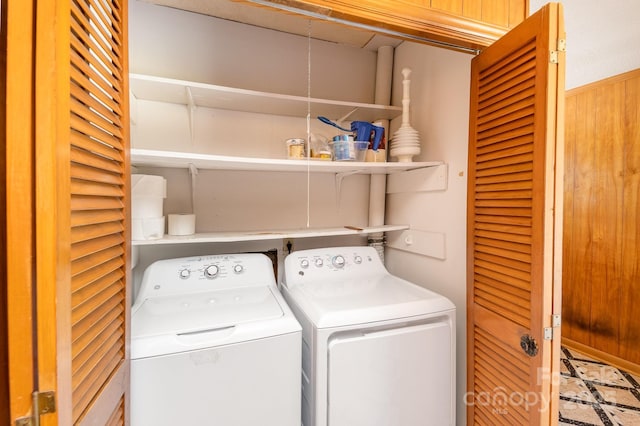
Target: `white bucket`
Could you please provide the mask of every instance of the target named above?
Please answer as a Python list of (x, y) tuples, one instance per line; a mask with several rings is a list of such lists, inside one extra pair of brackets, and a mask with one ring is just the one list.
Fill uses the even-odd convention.
[(165, 222), (164, 216), (160, 217), (152, 218), (132, 218), (131, 222), (132, 224), (132, 240), (153, 240), (162, 238), (164, 236)]

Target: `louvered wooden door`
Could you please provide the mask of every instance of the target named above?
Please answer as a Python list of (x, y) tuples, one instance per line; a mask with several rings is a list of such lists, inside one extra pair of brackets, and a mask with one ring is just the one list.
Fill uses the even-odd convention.
[[(14, 362), (9, 372), (20, 363), (33, 365), (34, 390), (56, 392), (56, 413), (41, 416), (43, 425), (68, 425), (77, 424), (118, 425), (126, 423), (128, 378), (128, 316), (129, 308), (127, 259), (130, 245), (128, 236), (129, 174), (128, 152), (129, 146), (127, 35), (127, 0), (40, 0), (36, 2), (9, 0), (9, 10), (31, 14), (33, 40), (19, 53), (9, 51), (8, 60), (31, 55), (33, 67), (20, 77), (33, 91), (32, 118), (22, 123), (34, 133), (26, 132), (22, 142), (32, 147), (33, 154), (23, 170), (13, 170), (16, 175), (24, 173), (34, 178), (26, 196), (35, 200), (24, 209), (35, 218), (21, 223), (29, 239), (25, 244), (33, 275), (23, 280), (25, 286), (30, 285), (34, 295), (33, 364), (27, 347), (21, 352), (25, 358)], [(11, 395), (12, 407), (23, 407), (25, 396), (15, 393)], [(12, 419), (29, 414), (13, 410)], [(9, 346), (22, 344), (9, 336)], [(7, 199), (7, 205), (20, 202), (16, 199)]]
[[(564, 38), (561, 5), (553, 4), (546, 6), (472, 60), (468, 205), (468, 393), (465, 401), (468, 405), (468, 424), (489, 425), (549, 424), (557, 420), (557, 376), (559, 365), (560, 329), (553, 326), (552, 314), (559, 314), (562, 200), (562, 103), (564, 83), (564, 53), (558, 51), (559, 39)], [(545, 338), (545, 329), (554, 336)]]

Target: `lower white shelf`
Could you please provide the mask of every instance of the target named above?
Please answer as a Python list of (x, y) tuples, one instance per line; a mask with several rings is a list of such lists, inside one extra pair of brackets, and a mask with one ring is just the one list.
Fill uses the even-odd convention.
[(225, 232), (201, 233), (185, 236), (175, 236), (165, 235), (162, 239), (148, 240), (132, 240), (132, 246), (176, 244), (203, 243), (216, 243), (281, 239), (294, 238), (304, 238), (353, 235), (364, 235), (394, 231), (401, 231), (409, 229), (409, 225), (384, 225), (382, 226), (361, 228), (357, 227), (327, 228), (312, 228), (296, 230), (280, 230), (237, 232)]

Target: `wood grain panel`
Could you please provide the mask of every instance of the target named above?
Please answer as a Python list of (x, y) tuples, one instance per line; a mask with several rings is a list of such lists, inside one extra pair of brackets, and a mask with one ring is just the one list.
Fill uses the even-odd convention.
[(622, 276), (620, 282), (620, 298), (621, 302), (619, 321), (619, 339), (620, 347), (617, 356), (640, 365), (640, 319), (638, 315), (638, 308), (640, 304), (640, 174), (640, 73), (635, 73), (625, 81), (625, 129), (624, 133), (625, 145), (624, 174), (622, 232)]
[(441, 10), (459, 15), (462, 15), (463, 9), (463, 0), (430, 0), (430, 6), (432, 9)]
[(593, 242), (592, 227), (593, 220), (594, 186), (592, 175), (596, 165), (596, 158), (593, 149), (595, 142), (595, 133), (586, 129), (595, 128), (595, 93), (587, 93), (576, 99), (576, 123), (585, 123), (575, 129), (576, 147), (575, 154), (574, 181), (576, 186), (573, 192), (573, 227), (569, 241), (565, 240), (565, 246), (568, 241), (572, 255), (567, 266), (573, 268), (574, 283), (581, 283), (572, 289), (570, 284), (563, 280), (563, 292), (570, 288), (568, 296), (562, 298), (572, 304), (571, 334), (566, 337), (579, 341), (589, 341), (591, 318), (592, 280), (590, 266), (593, 262), (592, 246)]
[(565, 179), (565, 206), (570, 209), (565, 216), (564, 253), (563, 316), (565, 334), (570, 340), (640, 365), (640, 352), (637, 345), (640, 340), (640, 320), (636, 312), (640, 299), (639, 232), (640, 203), (637, 196), (640, 191), (640, 143), (640, 111), (640, 69), (569, 91), (567, 95), (567, 123), (565, 168), (574, 172)]
[(482, 19), (482, 2), (477, 0), (463, 0), (463, 16), (467, 17), (471, 19), (480, 20)]
[(508, 25), (511, 29), (524, 20), (528, 14), (529, 2), (520, 0), (509, 0), (508, 19)]
[[(595, 348), (606, 352), (617, 351), (618, 348), (621, 268), (623, 189), (624, 131), (624, 121), (620, 119), (624, 114), (624, 82), (618, 82), (596, 89), (595, 130), (595, 144), (593, 148), (596, 160), (592, 176), (594, 183), (593, 221), (591, 225), (593, 234), (592, 256), (593, 262), (590, 269), (592, 280), (592, 300), (599, 302), (591, 306), (591, 345)], [(606, 285), (597, 285), (597, 283), (606, 283)]]
[[(571, 293), (576, 291), (576, 286), (567, 286), (566, 283), (571, 282), (575, 279), (573, 275), (575, 268), (571, 266), (576, 260), (575, 247), (573, 244), (566, 244), (567, 239), (571, 236), (574, 224), (574, 194), (576, 159), (575, 161), (576, 129), (576, 111), (577, 107), (576, 96), (571, 97), (567, 97), (565, 105), (565, 160), (564, 191), (563, 239), (565, 242), (563, 246), (563, 291), (562, 314), (564, 318), (571, 318), (575, 316), (576, 306), (576, 295)], [(574, 323), (569, 321), (563, 321), (562, 328), (563, 337), (572, 338), (574, 331)]]
[(482, 21), (505, 27), (509, 27), (509, 0), (482, 0)]

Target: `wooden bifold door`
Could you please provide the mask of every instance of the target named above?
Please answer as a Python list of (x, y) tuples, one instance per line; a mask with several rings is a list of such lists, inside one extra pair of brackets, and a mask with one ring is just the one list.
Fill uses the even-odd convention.
[(549, 4), (486, 49), (472, 61), (468, 198), (467, 370), (468, 384), (466, 397), (468, 424), (497, 425), (554, 424), (557, 420), (558, 380), (560, 339), (559, 332), (561, 261), (563, 95), (564, 83), (564, 35), (561, 5)]
[(87, 424), (117, 425), (126, 423), (128, 376), (128, 274), (127, 261), (129, 249), (129, 118), (128, 101), (127, 0), (3, 0), (3, 37), (6, 44), (6, 105), (3, 111), (6, 125), (5, 138), (6, 255), (9, 403), (11, 425), (33, 425), (37, 416), (43, 425)]

